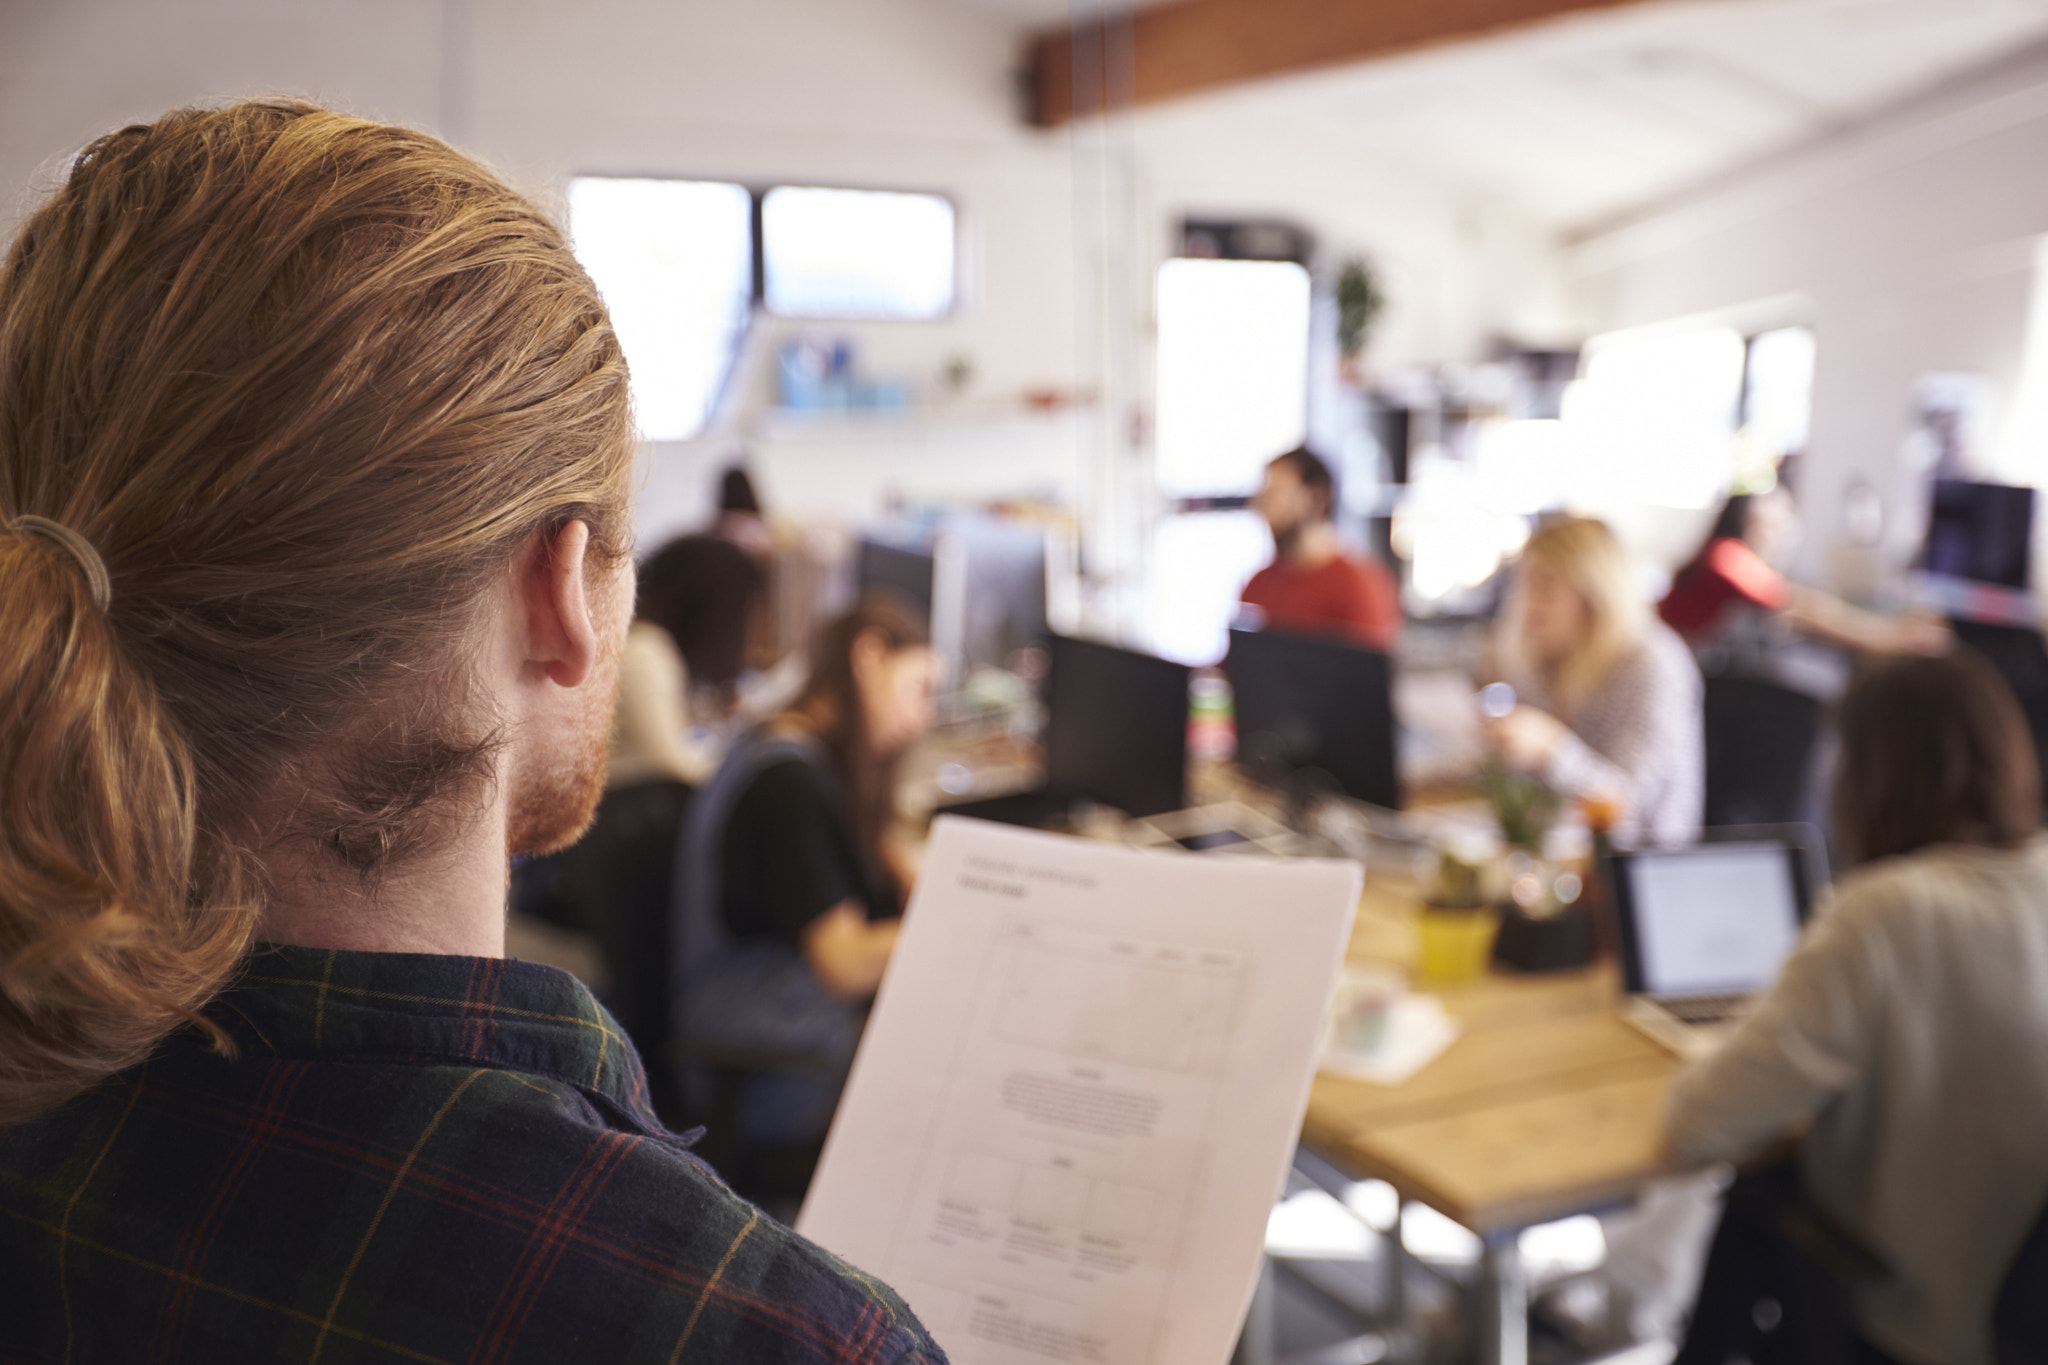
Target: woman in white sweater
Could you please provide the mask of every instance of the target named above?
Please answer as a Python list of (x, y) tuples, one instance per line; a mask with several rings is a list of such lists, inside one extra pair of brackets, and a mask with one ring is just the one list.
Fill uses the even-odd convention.
[[(1852, 1305), (1865, 1359), (1923, 1365), (1991, 1365), (1990, 1309), (2009, 1261), (2048, 1199), (2048, 847), (2037, 841), (2039, 782), (2029, 734), (2009, 690), (1981, 659), (1964, 655), (1896, 662), (1861, 680), (1843, 702), (1838, 831), (1858, 867), (1771, 990), (1724, 1048), (1682, 1074), (1671, 1094), (1668, 1143), (1676, 1160), (1688, 1164), (1742, 1159), (1797, 1133), (1805, 1197), (1888, 1264), (1891, 1277)], [(1717, 1354), (1714, 1273), (1712, 1265), (1683, 1363)]]

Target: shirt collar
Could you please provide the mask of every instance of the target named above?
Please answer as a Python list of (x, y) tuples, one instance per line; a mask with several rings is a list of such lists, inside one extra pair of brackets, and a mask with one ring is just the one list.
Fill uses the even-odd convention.
[(643, 1065), (624, 1031), (575, 976), (552, 966), (507, 959), (403, 953), (374, 953), (259, 944), (240, 976), (205, 1011), (247, 1051), (306, 1060), (468, 1063), (552, 1078), (605, 1102), (617, 1117), (654, 1134), (665, 1132), (649, 1107)]

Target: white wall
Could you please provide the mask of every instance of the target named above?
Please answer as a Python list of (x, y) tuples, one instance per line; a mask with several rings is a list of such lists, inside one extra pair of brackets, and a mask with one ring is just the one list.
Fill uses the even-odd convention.
[[(1830, 565), (1841, 534), (1842, 489), (1855, 473), (1869, 478), (1885, 498), (1891, 558), (1901, 560), (1918, 537), (1917, 496), (1901, 461), (1914, 382), (1929, 372), (1978, 372), (1990, 377), (1994, 399), (1986, 457), (1999, 457), (1999, 437), (2014, 407), (2026, 342), (2036, 239), (2048, 226), (2048, 52), (2037, 49), (1870, 122), (1579, 242), (1569, 254), (1594, 329), (1625, 327), (1778, 299), (1794, 299), (1775, 310), (1815, 326), (1818, 350), (1811, 454), (1800, 476), (1810, 537), (1809, 569)], [(1996, 471), (2035, 480), (2048, 476), (2048, 448), (2022, 453)]]
[[(1584, 327), (1563, 257), (1550, 231), (1501, 201), (1431, 178), (1405, 162), (1371, 152), (1371, 139), (1346, 135), (1345, 129), (1289, 97), (1285, 82), (1188, 100), (1144, 111), (1137, 120), (1136, 139), (1148, 207), (1165, 228), (1188, 212), (1223, 217), (1293, 214), (1318, 236), (1324, 265), (1355, 254), (1370, 258), (1386, 286), (1390, 305), (1376, 324), (1368, 360), (1380, 370), (1482, 358), (1497, 339), (1536, 345), (1576, 344)], [(1162, 230), (1156, 248), (1170, 244)]]
[(1071, 381), (1066, 155), (1062, 140), (1023, 129), (1010, 114), (1011, 29), (989, 13), (939, 0), (577, 0), (474, 0), (454, 7), (467, 15), (468, 50), (444, 51), (443, 6), (396, 0), (319, 4), (306, 0), (77, 0), (73, 3), (0, 7), (0, 184), (12, 191), (52, 157), (105, 128), (182, 103), (274, 90), (305, 93), (365, 115), (427, 125), (461, 142), (529, 188), (552, 194), (575, 172), (693, 175), (761, 182), (787, 179), (940, 190), (959, 200), (973, 258), (971, 299), (951, 322), (853, 328), (876, 369), (928, 379), (947, 353), (974, 355), (984, 389), (1001, 392)]
[[(355, 0), (70, 0), (0, 5), (0, 216), (10, 218), (53, 180), (65, 154), (102, 130), (182, 104), (268, 91), (302, 93), (357, 113), (431, 127), (484, 156), (526, 187), (552, 196), (578, 171), (923, 188), (953, 195), (962, 216), (965, 300), (956, 317), (940, 323), (820, 327), (856, 337), (870, 370), (928, 384), (950, 355), (967, 355), (976, 369), (969, 403), (1008, 412), (1025, 389), (1088, 387), (1099, 380), (1077, 324), (1096, 304), (1077, 262), (1072, 135), (1025, 128), (1017, 113), (1021, 32), (991, 11), (951, 0)], [(1372, 162), (1309, 119), (1228, 94), (1140, 114), (1127, 133), (1136, 161), (1123, 328), (1136, 401), (1149, 398), (1151, 276), (1185, 210), (1266, 215), (1299, 220), (1339, 253), (1366, 249), (1382, 264), (1395, 299), (1375, 355), (1384, 365), (1472, 358), (1498, 333), (1548, 340), (1569, 324), (1560, 259), (1544, 233), (1402, 167)], [(1101, 448), (1083, 423), (981, 416), (915, 419), (901, 428), (906, 458), (891, 467), (887, 421), (796, 434), (775, 423), (748, 423), (702, 442), (651, 448), (642, 534), (657, 538), (699, 518), (714, 467), (745, 443), (761, 447), (770, 495), (860, 518), (890, 495), (934, 496), (1008, 480), (1018, 495), (1085, 486), (1076, 465)], [(769, 398), (771, 364), (757, 365), (748, 393), (757, 404)], [(759, 351), (796, 324), (772, 323)]]

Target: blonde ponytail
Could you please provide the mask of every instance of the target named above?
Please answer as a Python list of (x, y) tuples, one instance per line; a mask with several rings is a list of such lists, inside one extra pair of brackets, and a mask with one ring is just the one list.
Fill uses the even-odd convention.
[(115, 1070), (138, 1061), (227, 976), (249, 941), (256, 916), (231, 859), (210, 859), (211, 887), (194, 885), (196, 835), (192, 770), (184, 743), (171, 729), (147, 680), (127, 664), (78, 567), (57, 547), (22, 533), (0, 533), (0, 584), (6, 585), (0, 644), (0, 696), (10, 699), (0, 735), (0, 1032), (0, 1125), (31, 1115), (77, 1090), (80, 1077)]
[[(26, 220), (0, 267), (0, 526), (0, 647), (0, 1125), (31, 1117), (139, 1060), (181, 1024), (212, 1030), (201, 1013), (247, 953), (261, 909), (260, 841), (299, 840), (366, 881), (436, 846), (488, 778), (494, 734), (460, 687), (477, 603), (527, 538), (575, 519), (589, 523), (599, 557), (624, 555), (632, 440), (624, 361), (599, 299), (557, 227), (480, 165), (425, 135), (278, 99), (176, 113), (108, 135), (81, 153), (66, 184)], [(76, 533), (105, 571), (105, 585), (67, 538), (20, 527), (24, 516)]]

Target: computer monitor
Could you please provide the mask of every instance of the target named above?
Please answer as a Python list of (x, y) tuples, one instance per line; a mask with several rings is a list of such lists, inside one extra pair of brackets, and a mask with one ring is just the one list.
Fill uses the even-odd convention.
[(1625, 985), (1630, 994), (1671, 997), (1754, 992), (1768, 986), (1796, 946), (1813, 899), (1813, 853), (1800, 839), (1763, 835), (1706, 843), (1691, 848), (1616, 854), (1611, 865)]
[(2021, 591), (2029, 588), (2035, 490), (2031, 488), (1956, 480), (1935, 480), (1920, 567), (1929, 575)]
[(858, 593), (883, 592), (894, 596), (916, 613), (927, 629), (931, 629), (936, 591), (936, 556), (932, 550), (864, 535), (858, 542), (855, 565), (855, 583)]
[(1387, 654), (1339, 641), (1303, 637), (1270, 631), (1232, 630), (1226, 668), (1233, 691), (1239, 765), (1251, 776), (1270, 785), (1285, 785), (1309, 774), (1324, 773), (1342, 794), (1375, 805), (1398, 809), (1402, 802), (1392, 701), (1392, 663)]
[[(1048, 629), (1046, 536), (1042, 527), (980, 515), (962, 515), (949, 519), (940, 541), (942, 547), (955, 546), (963, 563), (958, 635), (959, 664), (963, 678), (979, 667), (1006, 668), (1017, 651), (1041, 643)], [(945, 611), (942, 561), (939, 608)]]
[(1064, 636), (1051, 636), (1044, 696), (1046, 719), (1043, 741), (1047, 760), (1046, 787), (1049, 792), (1085, 797), (1139, 817), (1184, 808), (1190, 668), (1155, 656)]

